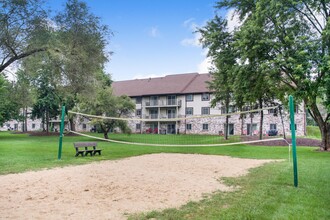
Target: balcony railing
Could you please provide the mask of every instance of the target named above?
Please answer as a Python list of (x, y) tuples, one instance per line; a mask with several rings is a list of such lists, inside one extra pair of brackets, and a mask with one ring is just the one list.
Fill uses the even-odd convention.
[(182, 103), (182, 100), (160, 100), (156, 101), (154, 100), (149, 102), (145, 102), (145, 106), (148, 107), (177, 107), (175, 106), (181, 107)]
[(154, 120), (157, 119), (163, 120), (161, 119), (169, 119), (180, 118), (184, 117), (182, 115), (178, 115), (173, 113), (174, 114), (155, 114), (143, 115), (143, 118), (146, 119), (150, 119)]

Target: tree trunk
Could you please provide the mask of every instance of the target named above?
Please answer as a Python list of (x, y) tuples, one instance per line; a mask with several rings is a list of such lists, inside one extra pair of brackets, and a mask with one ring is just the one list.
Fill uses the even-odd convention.
[(322, 129), (319, 130), (321, 130), (322, 140), (321, 149), (322, 151), (326, 151), (330, 150), (330, 124), (328, 121), (326, 124), (325, 122)]
[(108, 134), (108, 132), (104, 131), (103, 130), (104, 137), (105, 139), (109, 139)]
[(329, 113), (327, 116), (324, 120), (317, 106), (316, 102), (314, 102), (310, 105), (309, 109), (310, 108), (309, 110), (311, 114), (311, 115), (316, 122), (320, 130), (322, 139), (320, 150), (322, 151), (326, 151), (330, 149), (330, 122), (328, 121), (330, 116)]
[(229, 117), (227, 114), (226, 119), (225, 126), (224, 130), (225, 128), (224, 135), (224, 139), (227, 140), (228, 140), (228, 129)]
[(45, 128), (45, 115), (43, 111), (42, 116), (42, 131), (45, 132), (46, 131)]
[[(260, 111), (260, 120), (259, 135), (259, 140), (262, 140), (263, 138), (263, 131), (262, 133), (263, 129), (263, 116), (264, 118), (263, 110)], [(259, 99), (259, 105), (260, 109), (262, 109), (262, 103), (263, 105), (262, 100), (263, 99)]]
[(22, 132), (25, 132), (25, 108), (23, 108), (22, 117), (23, 115), (22, 128)]
[[(229, 123), (228, 125), (229, 121), (229, 117), (230, 116), (226, 115), (226, 119), (224, 131), (224, 139), (227, 140), (228, 140), (228, 129)], [(225, 102), (226, 114), (230, 113), (229, 112), (229, 97), (228, 97)]]
[(24, 129), (26, 133), (28, 131), (27, 126), (28, 110), (28, 108), (26, 105), (25, 110), (25, 118), (24, 116), (25, 124), (25, 128)]
[(281, 116), (281, 121), (283, 132), (283, 138), (286, 139), (286, 135), (285, 130), (283, 119), (282, 110), (282, 106), (280, 106), (278, 110), (279, 110), (280, 118)]
[(250, 134), (248, 135), (253, 136), (253, 114), (251, 111), (250, 116)]
[(76, 131), (75, 126), (75, 124), (73, 118), (70, 118), (69, 120), (70, 126), (70, 130), (75, 131)]
[(243, 114), (240, 115), (241, 121), (241, 135), (244, 135), (244, 119), (245, 115)]
[(46, 131), (48, 135), (49, 132), (49, 113), (47, 109), (46, 114)]
[(108, 134), (108, 133), (110, 129), (111, 128), (107, 128), (102, 125), (100, 125), (100, 127), (104, 135), (105, 140), (106, 139), (109, 139)]

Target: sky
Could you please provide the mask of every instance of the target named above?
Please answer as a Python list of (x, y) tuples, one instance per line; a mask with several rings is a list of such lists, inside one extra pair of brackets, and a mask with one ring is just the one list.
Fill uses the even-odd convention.
[[(108, 25), (114, 35), (110, 39), (110, 43), (107, 48), (107, 51), (112, 51), (114, 55), (111, 55), (110, 60), (106, 65), (106, 72), (111, 74), (113, 80), (117, 81), (141, 78), (157, 77), (172, 74), (178, 74), (196, 72), (203, 73), (207, 73), (210, 63), (206, 56), (207, 50), (202, 48), (198, 40), (200, 36), (198, 33), (194, 33), (197, 27), (203, 27), (207, 21), (213, 18), (216, 13), (222, 16), (226, 16), (226, 10), (219, 11), (214, 8), (216, 0), (84, 0), (92, 13), (101, 18), (102, 23)], [(49, 0), (48, 4), (53, 11), (59, 10), (63, 8), (65, 0)]]

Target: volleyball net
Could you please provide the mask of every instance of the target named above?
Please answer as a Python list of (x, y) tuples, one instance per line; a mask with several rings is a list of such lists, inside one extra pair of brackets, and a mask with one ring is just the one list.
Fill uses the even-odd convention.
[[(289, 123), (284, 121), (279, 106), (266, 107), (268, 108), (240, 111), (236, 111), (224, 114), (210, 114), (210, 109), (203, 109), (200, 115), (187, 114), (183, 116), (178, 115), (176, 109), (158, 109), (150, 110), (148, 115), (136, 114), (123, 117), (110, 117), (103, 115), (92, 115), (79, 112), (68, 111), (69, 114), (79, 120), (87, 123), (93, 132), (89, 132), (69, 131), (75, 134), (84, 136), (90, 138), (117, 143), (124, 144), (146, 146), (187, 147), (195, 147), (222, 146), (242, 144), (262, 144), (271, 145), (272, 141), (284, 141), (285, 132)], [(107, 133), (107, 139), (104, 138), (104, 133)]]

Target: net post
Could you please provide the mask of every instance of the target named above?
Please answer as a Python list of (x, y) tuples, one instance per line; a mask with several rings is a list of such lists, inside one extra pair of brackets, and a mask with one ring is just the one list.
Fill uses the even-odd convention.
[(294, 186), (297, 187), (298, 187), (298, 181), (297, 164), (296, 147), (296, 134), (295, 129), (294, 112), (294, 107), (293, 98), (290, 94), (289, 98), (290, 116), (291, 129), (292, 139), (292, 146), (293, 162), (294, 180)]
[(60, 132), (59, 143), (58, 156), (58, 160), (62, 159), (61, 158), (62, 150), (62, 144), (63, 136), (64, 126), (65, 110), (65, 105), (63, 105), (62, 108), (61, 122), (60, 127)]

